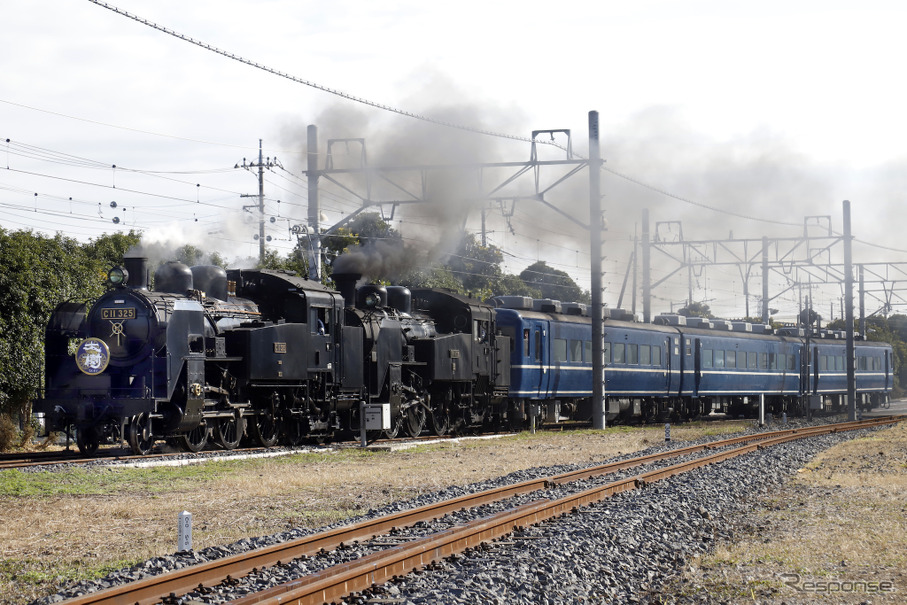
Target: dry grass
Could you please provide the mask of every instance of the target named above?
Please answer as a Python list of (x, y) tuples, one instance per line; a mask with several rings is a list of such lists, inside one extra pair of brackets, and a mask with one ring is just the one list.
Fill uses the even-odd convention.
[[(172, 553), (176, 548), (176, 519), (183, 510), (193, 512), (193, 545), (198, 550), (248, 537), (271, 534), (294, 527), (316, 527), (356, 515), (391, 502), (454, 485), (462, 485), (531, 467), (596, 460), (641, 449), (664, 440), (663, 426), (637, 428), (618, 428), (601, 431), (546, 432), (427, 446), (397, 452), (365, 452), (355, 449), (261, 460), (210, 463), (203, 466), (178, 468), (73, 470), (56, 473), (0, 472), (0, 603), (20, 605), (78, 579), (95, 577), (149, 558)], [(673, 425), (672, 440), (680, 441), (743, 429), (740, 423)]]
[[(668, 590), (688, 594), (705, 591), (729, 603), (804, 603), (823, 602), (846, 603), (903, 603), (907, 597), (907, 422), (867, 437), (845, 442), (823, 453), (799, 472), (795, 479), (781, 491), (765, 497), (754, 506), (753, 514), (740, 525), (744, 537), (737, 543), (721, 545)], [(813, 588), (810, 592), (798, 590), (785, 581), (802, 588)], [(783, 574), (798, 574), (800, 581)], [(818, 583), (806, 587), (805, 582)]]

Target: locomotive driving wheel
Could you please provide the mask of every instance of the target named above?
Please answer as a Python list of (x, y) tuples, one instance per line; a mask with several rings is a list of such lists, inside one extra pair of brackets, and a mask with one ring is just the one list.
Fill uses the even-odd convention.
[(196, 427), (185, 433), (179, 435), (171, 441), (182, 450), (188, 452), (198, 452), (205, 448), (208, 442), (209, 430), (207, 424), (203, 421)]
[(87, 427), (83, 428), (78, 428), (76, 438), (77, 446), (81, 454), (85, 456), (90, 456), (95, 454), (99, 446), (99, 438), (96, 430), (92, 427)]
[(146, 412), (132, 417), (126, 430), (127, 434), (127, 439), (133, 452), (137, 455), (146, 455), (151, 452), (155, 441), (152, 430), (150, 414)]
[(239, 444), (244, 433), (245, 423), (240, 410), (236, 409), (230, 417), (214, 418), (213, 437), (217, 445), (226, 450), (231, 450), (236, 448)]
[(396, 439), (400, 431), (401, 427), (403, 423), (403, 414), (396, 414), (398, 415), (391, 414), (391, 428), (383, 431), (384, 435), (387, 439)]
[(306, 437), (308, 433), (307, 423), (300, 419), (292, 416), (289, 416), (283, 419), (282, 428), (283, 441), (290, 446), (297, 446), (301, 444)]
[(269, 410), (262, 410), (249, 421), (249, 432), (251, 437), (256, 444), (265, 447), (271, 447), (276, 444), (280, 435), (280, 427), (277, 421)]
[(271, 447), (275, 445), (280, 437), (281, 427), (275, 412), (279, 405), (280, 401), (279, 395), (275, 391), (270, 398), (266, 399), (260, 407), (256, 407), (255, 414), (248, 422), (248, 429), (249, 437), (254, 443), (263, 447)]
[(412, 438), (418, 437), (421, 433), (425, 426), (426, 418), (426, 412), (424, 407), (419, 403), (415, 403), (405, 410), (401, 427), (406, 435)]
[(436, 393), (430, 396), (430, 407), (431, 413), (429, 418), (431, 425), (431, 431), (438, 436), (445, 436), (450, 430), (451, 423), (448, 407), (448, 402), (452, 400), (452, 390), (448, 388), (446, 392)]

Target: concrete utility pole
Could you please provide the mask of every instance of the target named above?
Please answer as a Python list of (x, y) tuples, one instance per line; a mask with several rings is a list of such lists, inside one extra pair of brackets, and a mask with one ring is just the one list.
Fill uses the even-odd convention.
[(322, 246), (319, 222), (320, 217), (318, 183), (320, 174), (318, 170), (318, 131), (316, 125), (308, 125), (307, 130), (307, 161), (308, 217), (309, 239), (312, 252), (312, 260), (309, 270), (309, 279), (320, 282), (321, 276), (321, 264)]
[(592, 325), (593, 380), (592, 417), (594, 429), (603, 430), (606, 426), (605, 387), (603, 344), (604, 331), (603, 326), (602, 261), (602, 220), (600, 172), (601, 168), (598, 111), (589, 111), (589, 140), (590, 218), (589, 222), (590, 236)]
[[(271, 168), (279, 165), (276, 157), (272, 160), (269, 156), (266, 160), (262, 154), (262, 141), (260, 138), (259, 143), (259, 153), (258, 162), (247, 163), (244, 157), (242, 165), (236, 164), (237, 168), (241, 167), (250, 171), (254, 168), (258, 168), (257, 179), (258, 177), (259, 190), (257, 196), (249, 194), (242, 194), (241, 197), (258, 197), (259, 224), (259, 232), (255, 238), (259, 241), (259, 262), (263, 264), (265, 257), (265, 243), (266, 239), (265, 232), (264, 205), (264, 168)], [(244, 211), (256, 207), (254, 206), (243, 206)]]
[(843, 203), (844, 242), (844, 262), (845, 284), (844, 291), (846, 338), (846, 356), (848, 416), (850, 421), (857, 420), (856, 399), (855, 365), (854, 321), (853, 292), (852, 248), (850, 202), (846, 200)]

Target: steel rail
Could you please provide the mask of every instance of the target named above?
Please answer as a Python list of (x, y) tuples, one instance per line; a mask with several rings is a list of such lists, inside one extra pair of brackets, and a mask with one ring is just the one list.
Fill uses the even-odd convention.
[(608, 498), (617, 493), (640, 488), (650, 483), (785, 442), (821, 435), (847, 431), (901, 421), (897, 419), (886, 422), (849, 423), (846, 428), (826, 425), (824, 429), (792, 431), (756, 443), (752, 443), (613, 482), (554, 500), (540, 500), (446, 530), (340, 565), (231, 601), (232, 605), (277, 604), (313, 605), (330, 602), (388, 581), (451, 555), (506, 535), (519, 528), (540, 523)]
[[(152, 605), (171, 595), (181, 595), (200, 587), (216, 585), (229, 576), (233, 578), (243, 577), (254, 570), (275, 565), (304, 556), (311, 556), (323, 550), (333, 550), (345, 544), (371, 539), (397, 528), (411, 526), (420, 521), (433, 519), (455, 511), (470, 508), (573, 481), (578, 481), (658, 461), (751, 441), (763, 441), (785, 436), (813, 436), (821, 426), (799, 429), (790, 429), (735, 437), (724, 440), (690, 446), (564, 473), (550, 477), (534, 479), (396, 513), (391, 515), (314, 534), (297, 539), (150, 577), (91, 593), (65, 601), (65, 605), (112, 605), (122, 603), (135, 603), (139, 605)], [(825, 425), (826, 431), (841, 430), (845, 427), (864, 428), (892, 422), (888, 417), (869, 421)]]

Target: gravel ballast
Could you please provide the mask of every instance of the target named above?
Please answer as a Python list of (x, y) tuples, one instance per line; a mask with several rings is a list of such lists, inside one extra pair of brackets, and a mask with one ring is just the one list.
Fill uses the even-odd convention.
[[(751, 499), (779, 485), (817, 453), (864, 431), (808, 439), (780, 445), (624, 493), (574, 514), (517, 532), (491, 545), (455, 556), (407, 577), (349, 598), (347, 602), (442, 603), (581, 603), (662, 601), (658, 588), (716, 542), (731, 538), (725, 520), (746, 512)], [(115, 573), (99, 581), (83, 583), (35, 603), (49, 603), (152, 575), (300, 537), (313, 532), (295, 530), (266, 537), (242, 540), (231, 545), (154, 559), (131, 569)], [(291, 578), (295, 575), (359, 557), (369, 546), (361, 545), (265, 572), (233, 586), (188, 595), (184, 602), (219, 603)], [(539, 476), (580, 468), (576, 465), (531, 469), (463, 488), (452, 488), (380, 509), (352, 521), (377, 516)], [(671, 448), (659, 446), (621, 457), (627, 458)], [(452, 516), (447, 522), (464, 522), (463, 518)], [(558, 492), (544, 495), (553, 498), (564, 494)], [(483, 514), (491, 514), (498, 509), (483, 509)]]

